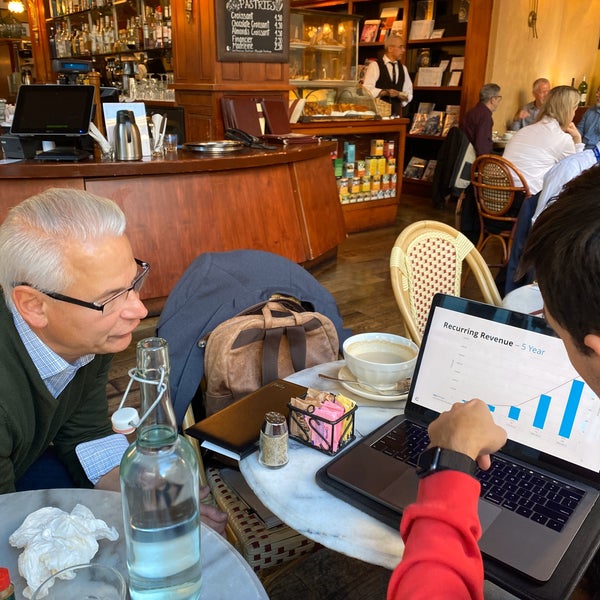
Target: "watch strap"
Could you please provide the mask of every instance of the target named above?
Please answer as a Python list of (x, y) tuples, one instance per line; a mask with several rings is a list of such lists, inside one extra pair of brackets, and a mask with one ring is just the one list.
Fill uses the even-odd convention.
[(472, 458), (465, 454), (455, 451), (438, 447), (433, 447), (427, 449), (421, 453), (417, 462), (417, 475), (422, 478), (437, 472), (447, 470), (455, 470), (473, 476), (477, 469), (477, 463)]

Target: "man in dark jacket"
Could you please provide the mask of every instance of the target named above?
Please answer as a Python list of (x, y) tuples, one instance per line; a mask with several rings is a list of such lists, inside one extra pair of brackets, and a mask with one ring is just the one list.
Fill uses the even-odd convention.
[(480, 89), (480, 100), (478, 104), (466, 113), (462, 121), (462, 129), (474, 147), (476, 155), (487, 154), (492, 153), (493, 147), (492, 135), (493, 125), (492, 113), (497, 109), (502, 98), (500, 94), (500, 88), (497, 84), (491, 83), (487, 83)]

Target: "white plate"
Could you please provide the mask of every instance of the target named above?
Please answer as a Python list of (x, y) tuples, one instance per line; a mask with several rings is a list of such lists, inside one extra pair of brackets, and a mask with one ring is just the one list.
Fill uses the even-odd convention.
[[(365, 398), (377, 401), (387, 401), (389, 402), (405, 400), (407, 399), (408, 393), (393, 395), (383, 395), (368, 391), (359, 384), (344, 382), (340, 382), (345, 389)], [(337, 377), (341, 379), (351, 379), (353, 375), (346, 365), (339, 370)]]

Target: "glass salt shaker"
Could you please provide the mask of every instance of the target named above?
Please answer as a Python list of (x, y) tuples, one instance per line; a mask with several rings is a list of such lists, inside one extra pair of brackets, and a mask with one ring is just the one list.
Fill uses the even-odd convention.
[(288, 429), (286, 419), (283, 414), (276, 412), (267, 412), (260, 433), (259, 462), (265, 466), (275, 468), (284, 466), (288, 461)]

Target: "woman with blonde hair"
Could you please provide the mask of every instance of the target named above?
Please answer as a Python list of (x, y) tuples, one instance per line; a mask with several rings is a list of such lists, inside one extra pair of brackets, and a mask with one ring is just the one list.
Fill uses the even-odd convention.
[(531, 125), (525, 127), (515, 133), (509, 141), (505, 149), (503, 156), (518, 168), (525, 177), (532, 195), (539, 193), (542, 188), (543, 178), (546, 172), (555, 164), (567, 156), (583, 150), (584, 146), (581, 135), (574, 124), (573, 119), (579, 100), (579, 93), (570, 86), (556, 86), (550, 91), (536, 121)]

